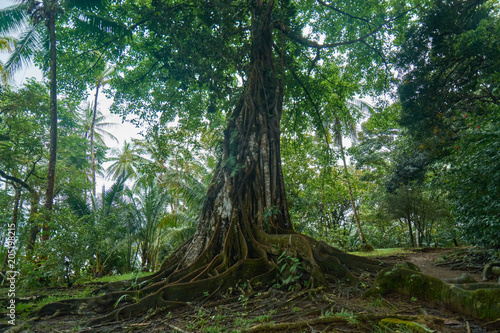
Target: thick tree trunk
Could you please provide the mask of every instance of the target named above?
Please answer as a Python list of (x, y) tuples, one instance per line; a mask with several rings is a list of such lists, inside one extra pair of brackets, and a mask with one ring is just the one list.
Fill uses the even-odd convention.
[(208, 191), (196, 232), (193, 237), (166, 259), (157, 273), (138, 280), (144, 287), (137, 291), (122, 291), (131, 284), (121, 282), (108, 285), (108, 291), (119, 290), (86, 302), (86, 308), (79, 302), (72, 300), (46, 305), (38, 312), (41, 317), (59, 311), (67, 312), (110, 309), (124, 294), (142, 298), (136, 303), (126, 303), (98, 321), (115, 320), (144, 313), (152, 308), (175, 306), (189, 301), (234, 288), (240, 283), (245, 283), (250, 290), (269, 287), (286, 280), (281, 274), (292, 274), (278, 270), (279, 255), (300, 259), (300, 278), (308, 282), (307, 286), (327, 285), (326, 275), (355, 282), (356, 278), (348, 269), (368, 269), (374, 271), (380, 270), (379, 263), (349, 255), (293, 230), (287, 206), (280, 157), (280, 121), (282, 109), (283, 88), (273, 63), (272, 13), (274, 2), (254, 1), (252, 9), (252, 48), (248, 75), (243, 93), (229, 118), (224, 137), (221, 161), (216, 169)]
[[(282, 88), (277, 77), (272, 61), (272, 37), (270, 25), (270, 17), (264, 17), (268, 14), (261, 8), (262, 12), (254, 14), (253, 27), (253, 51), (251, 57), (251, 69), (244, 93), (229, 118), (229, 122), (224, 134), (223, 152), (221, 161), (209, 187), (207, 199), (203, 207), (199, 226), (182, 260), (181, 267), (188, 267), (208, 249), (213, 255), (221, 253), (228, 233), (250, 233), (253, 228), (263, 229), (269, 232), (292, 229), (286, 203), (280, 156), (280, 121), (282, 109)], [(230, 247), (226, 251), (238, 253), (240, 249), (237, 244), (226, 244)]]
[(45, 208), (47, 212), (46, 221), (43, 226), (42, 240), (49, 240), (49, 228), (47, 224), (50, 220), (50, 215), (48, 214), (52, 211), (55, 183), (55, 178), (57, 154), (57, 96), (56, 65), (56, 48), (55, 25), (56, 16), (55, 9), (55, 3), (53, 0), (51, 8), (49, 8), (48, 19), (49, 40), (50, 46), (50, 80), (49, 84), (50, 90), (50, 125), (49, 158), (47, 180), (47, 185), (45, 195)]

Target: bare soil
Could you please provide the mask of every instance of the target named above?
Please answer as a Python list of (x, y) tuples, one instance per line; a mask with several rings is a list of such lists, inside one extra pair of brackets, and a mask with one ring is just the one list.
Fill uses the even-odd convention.
[[(86, 323), (96, 318), (97, 314), (89, 314), (85, 316), (70, 316), (46, 318), (33, 318), (22, 324), (16, 325), (17, 332), (213, 332), (445, 332), (478, 332), (500, 332), (500, 320), (488, 323), (468, 318), (438, 306), (424, 302), (415, 297), (411, 298), (395, 294), (371, 299), (363, 298), (362, 294), (373, 283), (375, 276), (361, 276), (361, 283), (355, 286), (347, 284), (332, 284), (330, 289), (315, 289), (289, 292), (285, 290), (271, 289), (246, 295), (241, 288), (215, 298), (206, 298), (182, 307), (167, 309), (153, 309), (148, 313), (132, 320), (109, 323), (87, 327)], [(478, 269), (482, 263), (477, 263), (468, 268), (455, 265), (453, 270), (446, 265), (439, 266), (435, 264), (437, 259), (456, 250), (452, 249), (424, 249), (401, 255), (379, 258), (385, 262), (394, 264), (407, 261), (414, 263), (426, 274), (441, 278), (455, 278), (464, 273), (470, 274), (480, 283), (482, 274)], [(411, 322), (416, 325), (401, 324)]]

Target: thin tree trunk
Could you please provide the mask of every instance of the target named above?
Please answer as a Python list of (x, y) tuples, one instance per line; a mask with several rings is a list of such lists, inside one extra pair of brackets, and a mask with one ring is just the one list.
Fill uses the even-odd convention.
[(39, 232), (40, 228), (37, 223), (38, 208), (40, 199), (39, 193), (33, 187), (26, 183), (31, 173), (26, 177), (24, 181), (18, 178), (7, 175), (6, 173), (0, 170), (0, 175), (5, 178), (16, 183), (26, 189), (30, 193), (31, 197), (31, 204), (29, 217), (27, 223), (28, 226), (30, 226), (30, 233), (26, 249), (28, 253), (33, 249), (36, 239), (36, 237)]
[(47, 180), (47, 185), (45, 195), (45, 205), (46, 213), (45, 222), (43, 226), (42, 240), (49, 240), (49, 229), (48, 222), (50, 222), (50, 213), (53, 207), (57, 153), (57, 91), (56, 68), (56, 46), (55, 23), (56, 18), (55, 3), (53, 0), (48, 13), (48, 25), (50, 49), (50, 80), (49, 84), (50, 90), (50, 137), (49, 158)]
[(127, 272), (131, 271), (131, 265), (132, 247), (132, 243), (129, 235), (127, 242)]
[(140, 244), (138, 243), (136, 247), (136, 249), (133, 257), (134, 261), (134, 265), (135, 264), (135, 260), (136, 260), (139, 253), (140, 248)]
[(38, 207), (40, 203), (40, 195), (36, 190), (32, 189), (30, 192), (31, 196), (30, 205), (30, 214), (28, 220), (28, 226), (30, 226), (30, 230), (28, 242), (26, 246), (27, 253), (29, 253), (33, 250), (36, 241), (36, 237), (40, 231), (40, 227), (37, 220), (38, 212)]
[(361, 248), (368, 250), (372, 246), (369, 246), (361, 226), (360, 220), (358, 215), (354, 198), (352, 191), (352, 187), (351, 185), (350, 178), (345, 157), (345, 153), (343, 145), (342, 140), (341, 134), (339, 129), (337, 129), (338, 133), (337, 132), (338, 142), (340, 147), (344, 170), (348, 187), (348, 190), (350, 198), (351, 205), (353, 210), (353, 214), (356, 225), (358, 232), (361, 244)]
[(409, 216), (406, 218), (409, 231), (411, 244), (412, 247), (415, 247), (415, 242), (412, 227), (411, 219)]
[(96, 194), (96, 172), (95, 151), (94, 134), (96, 117), (97, 111), (97, 107), (98, 95), (100, 87), (100, 86), (99, 82), (96, 86), (96, 89), (94, 105), (92, 119), (90, 131), (91, 156), (92, 174), (92, 192), (95, 198)]
[(141, 262), (142, 270), (148, 270), (148, 255), (149, 257), (148, 250), (148, 242), (146, 241), (144, 241), (142, 245), (141, 254)]

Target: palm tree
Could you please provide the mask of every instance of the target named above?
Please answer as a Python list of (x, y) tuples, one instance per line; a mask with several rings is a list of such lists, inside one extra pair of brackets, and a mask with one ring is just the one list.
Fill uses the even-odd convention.
[(165, 230), (163, 243), (169, 245), (171, 249), (175, 249), (192, 236), (196, 230), (197, 224), (200, 217), (204, 201), (205, 201), (209, 183), (209, 172), (204, 165), (195, 161), (183, 161), (186, 163), (177, 163), (180, 161), (174, 161), (169, 169), (159, 177), (160, 186), (168, 190), (172, 197), (169, 215), (164, 218), (159, 226)]
[(80, 218), (86, 219), (88, 226), (88, 234), (91, 239), (89, 243), (89, 253), (92, 257), (92, 273), (98, 276), (102, 275), (107, 263), (116, 249), (122, 244), (127, 241), (129, 237), (124, 237), (124, 228), (128, 233), (130, 228), (121, 222), (128, 223), (128, 210), (124, 198), (125, 193), (127, 190), (125, 183), (127, 179), (123, 177), (118, 177), (109, 189), (102, 192), (99, 197), (91, 196), (91, 203), (79, 193), (70, 191), (64, 203)]
[[(3, 9), (1, 13), (0, 33), (16, 30), (22, 30), (21, 37), (5, 67), (9, 71), (13, 71), (31, 59), (37, 51), (43, 50), (45, 41), (43, 37), (48, 34), (49, 54), (49, 79), (50, 101), (50, 128), (49, 155), (47, 179), (47, 184), (45, 194), (45, 207), (48, 212), (52, 210), (54, 194), (57, 153), (57, 88), (56, 67), (57, 63), (56, 44), (56, 31), (55, 31), (57, 15), (65, 9), (87, 9), (99, 7), (103, 7), (104, 1), (100, 0), (48, 0), (44, 1), (32, 0), (21, 0), (19, 4)], [(42, 240), (48, 240), (48, 227), (45, 223), (43, 230)], [(47, 214), (46, 220), (50, 219)]]
[(138, 145), (131, 144), (130, 142), (125, 141), (121, 150), (117, 148), (114, 148), (110, 151), (113, 156), (108, 159), (113, 162), (108, 169), (108, 176), (115, 179), (121, 176), (124, 176), (131, 179), (135, 179), (138, 178), (138, 167), (142, 164), (148, 162), (147, 158), (142, 157), (143, 151)]
[[(92, 119), (90, 129), (91, 156), (92, 170), (92, 184), (93, 194), (95, 197), (96, 185), (95, 187), (96, 182), (95, 177), (96, 168), (95, 161), (95, 151), (94, 136), (96, 124), (98, 113), (97, 107), (98, 101), (98, 96), (100, 88), (108, 82), (111, 75), (114, 71), (114, 67), (107, 67), (96, 77), (96, 86), (95, 99), (93, 107)], [(117, 141), (115, 137), (113, 138)]]
[(157, 184), (155, 178), (143, 185), (134, 187), (134, 192), (129, 191), (129, 198), (132, 203), (134, 213), (134, 217), (137, 222), (138, 228), (137, 236), (140, 241), (141, 259), (142, 269), (147, 270), (154, 269), (156, 265), (159, 251), (161, 246), (161, 230), (159, 227), (167, 212), (167, 204), (171, 198), (169, 194)]
[[(16, 40), (15, 38), (11, 37), (0, 37), (0, 53), (6, 52), (11, 53), (9, 52), (13, 52), (15, 46)], [(11, 76), (11, 74), (6, 68), (5, 70), (5, 66), (0, 60), (0, 86), (8, 86), (8, 82)]]
[(118, 143), (118, 139), (111, 133), (106, 130), (117, 125), (114, 123), (106, 122), (105, 116), (92, 104), (87, 104), (83, 109), (83, 116), (81, 119), (82, 125), (84, 132), (84, 137), (89, 139), (91, 144), (91, 161), (92, 169), (91, 173), (92, 189), (92, 194), (96, 196), (96, 167), (95, 146), (96, 144), (105, 146), (104, 138), (110, 139), (117, 143)]

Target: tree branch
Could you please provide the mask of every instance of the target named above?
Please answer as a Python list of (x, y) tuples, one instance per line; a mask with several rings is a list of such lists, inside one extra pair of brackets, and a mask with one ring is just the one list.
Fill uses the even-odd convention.
[(310, 75), (310, 74), (314, 68), (316, 64), (321, 58), (320, 49), (316, 49), (316, 54), (315, 58), (311, 61), (311, 65), (308, 71), (308, 75)]
[(319, 49), (332, 48), (340, 46), (353, 44), (362, 41), (378, 32), (380, 29), (388, 23), (388, 21), (384, 21), (384, 23), (380, 25), (368, 33), (356, 39), (333, 43), (327, 44), (320, 44), (314, 41), (312, 41), (300, 35), (293, 31), (289, 27), (282, 25), (276, 25), (277, 29), (290, 38), (296, 42), (304, 46)]
[[(320, 44), (314, 41), (308, 39), (293, 31), (287, 26), (283, 24), (279, 24), (275, 25), (277, 29), (290, 38), (294, 41), (304, 46), (318, 49), (331, 48), (335, 48), (335, 47), (353, 44), (363, 41), (380, 31), (383, 27), (389, 23), (394, 21), (405, 15), (413, 9), (410, 9), (398, 15), (397, 15), (390, 19), (384, 21), (377, 27), (373, 29), (367, 33), (363, 35), (358, 38), (334, 43), (326, 44)], [(344, 14), (348, 15), (347, 13)]]
[(345, 15), (351, 18), (363, 21), (364, 22), (371, 26), (372, 26), (372, 24), (368, 19), (356, 16), (343, 11), (337, 8), (330, 4), (325, 3), (324, 1), (318, 0), (317, 1), (318, 3), (331, 9), (343, 15)]
[(1, 176), (7, 180), (8, 180), (15, 183), (20, 185), (26, 189), (31, 193), (35, 190), (28, 184), (22, 180), (16, 177), (10, 176), (4, 172), (5, 171), (0, 170), (0, 176)]
[[(321, 114), (318, 107), (312, 97), (308, 89), (295, 72), (289, 65), (287, 61), (283, 59), (284, 64), (289, 70), (294, 78), (299, 84), (303, 90), (306, 96), (306, 97), (311, 103), (318, 119), (318, 123), (320, 131), (324, 134), (325, 140), (325, 141), (328, 145), (329, 143), (327, 132), (323, 125), (322, 120)], [(281, 55), (281, 53), (279, 49), (278, 49), (276, 45), (274, 45), (274, 47), (277, 53)]]

